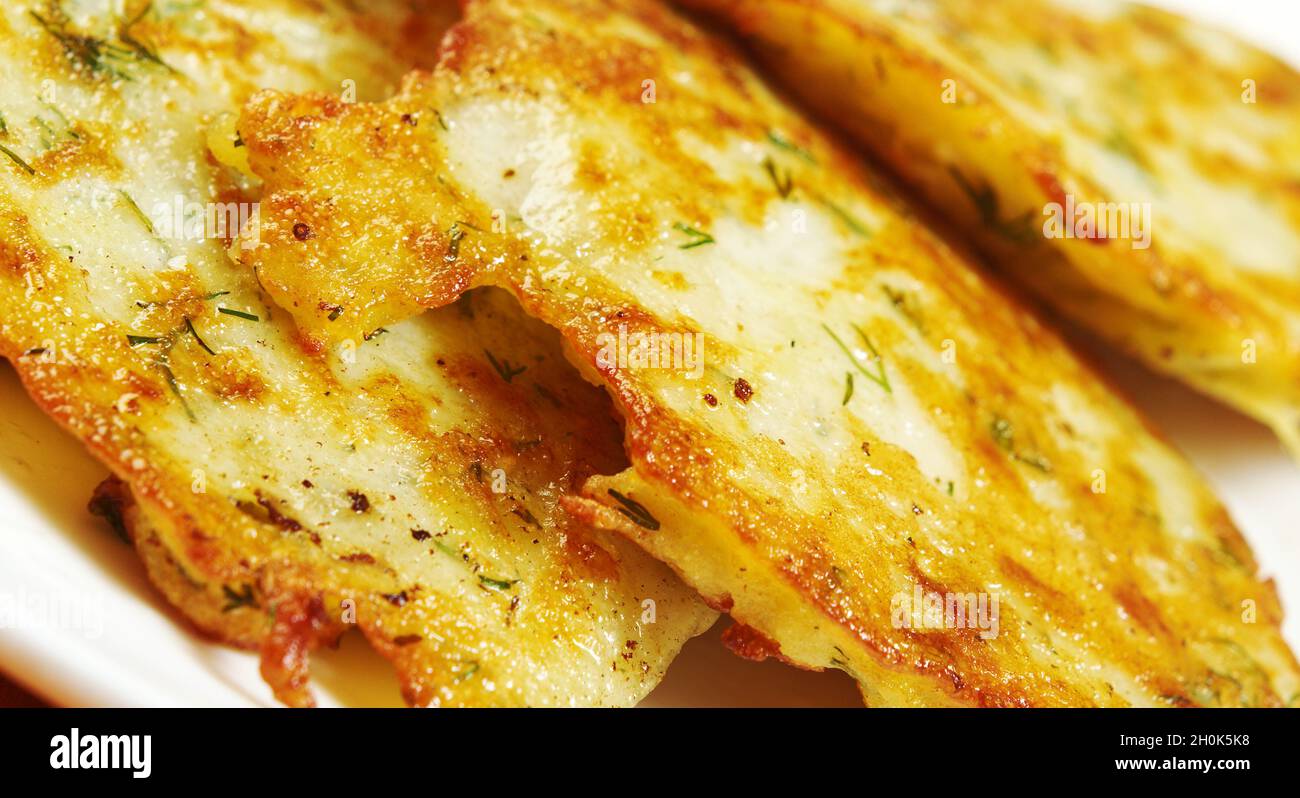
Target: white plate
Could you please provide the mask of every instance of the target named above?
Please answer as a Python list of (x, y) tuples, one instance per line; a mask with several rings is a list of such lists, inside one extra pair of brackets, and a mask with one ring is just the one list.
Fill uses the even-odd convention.
[[(256, 657), (199, 639), (150, 586), (134, 553), (84, 509), (91, 492), (107, 472), (28, 400), (11, 368), (0, 365), (0, 668), (56, 704), (84, 706), (275, 706), (275, 701), (257, 674)], [(1300, 650), (1300, 472), (1267, 430), (1174, 384), (1153, 377), (1109, 354), (1096, 357), (1207, 475), (1253, 547), (1267, 574), (1276, 578), (1288, 615), (1284, 631), (1293, 648)], [(645, 706), (861, 706), (851, 680), (839, 673), (810, 674), (773, 663), (754, 664), (733, 657), (719, 645), (716, 630), (690, 643)], [(313, 658), (314, 686), (322, 705), (401, 705), (392, 669), (352, 633), (338, 651), (327, 651)], [(1300, 7), (1268, 1), (1163, 0), (1160, 5), (1185, 8), (1231, 27), (1300, 65)]]

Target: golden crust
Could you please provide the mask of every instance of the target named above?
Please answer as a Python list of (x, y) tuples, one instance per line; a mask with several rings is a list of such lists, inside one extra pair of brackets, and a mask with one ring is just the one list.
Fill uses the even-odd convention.
[[(1277, 630), (1281, 614), (1272, 586), (1259, 580), (1248, 547), (1200, 478), (1050, 332), (889, 196), (863, 167), (776, 99), (728, 50), (654, 2), (470, 2), (432, 74), (414, 74), (395, 98), (378, 105), (340, 105), (326, 96), (262, 93), (249, 102), (238, 126), (255, 172), (266, 181), (271, 235), (245, 254), (245, 261), (276, 276), (268, 288), (313, 337), (352, 334), (323, 320), (316, 308), (363, 300), (367, 325), (400, 317), (463, 284), (504, 286), (531, 315), (562, 331), (572, 362), (609, 392), (623, 417), (630, 470), (587, 480), (584, 496), (563, 500), (572, 513), (634, 539), (751, 630), (732, 640), (742, 651), (854, 674), (872, 704), (1089, 705), (1282, 704), (1300, 690), (1300, 670)], [(1000, 597), (1000, 628), (895, 623), (890, 606), (914, 592)], [(691, 364), (679, 338), (671, 362), (648, 359), (632, 335), (703, 334), (704, 361)], [(307, 217), (328, 234), (303, 243), (282, 233)], [(467, 230), (454, 250), (432, 231)]]
[(417, 705), (622, 705), (635, 703), (654, 686), (684, 641), (708, 626), (714, 615), (666, 568), (626, 541), (586, 527), (565, 512), (559, 502), (592, 474), (625, 464), (606, 399), (572, 372), (552, 331), (524, 316), (502, 291), (479, 291), (440, 311), (356, 336), (325, 351), (305, 338), (259, 286), (256, 275), (229, 258), (230, 230), (167, 228), (171, 203), (255, 203), (257, 183), (223, 167), (207, 151), (207, 130), (258, 86), (352, 89), (362, 97), (385, 94), (402, 68), (393, 53), (432, 53), (445, 7), (382, 2), (366, 13), (285, 0), (267, 3), (210, 2), (186, 11), (146, 12), (129, 31), (146, 53), (105, 64), (61, 46), (52, 33), (122, 39), (121, 21), (103, 16), (61, 18), (52, 4), (10, 4), (0, 13), (2, 142), (13, 155), (0, 169), (0, 355), (12, 361), (34, 401), (85, 443), (125, 485), (107, 484), (95, 505), (119, 513), (158, 588), (199, 628), (226, 642), (261, 648), (264, 677), (285, 703), (308, 705), (307, 654), (352, 626), (396, 666), (406, 699)]
[[(1282, 62), (1228, 35), (1156, 9), (1120, 2), (1078, 3), (1055, 0), (994, 4), (970, 0), (929, 0), (904, 4), (879, 0), (682, 0), (681, 5), (707, 12), (753, 47), (776, 79), (850, 134), (962, 228), (996, 262), (1055, 309), (1150, 365), (1268, 423), (1295, 452), (1300, 453), (1300, 88), (1300, 74)], [(1053, 203), (1065, 208), (1102, 208), (1107, 202), (1149, 206), (1149, 249), (1133, 245), (1139, 236), (1047, 238), (1045, 209)]]

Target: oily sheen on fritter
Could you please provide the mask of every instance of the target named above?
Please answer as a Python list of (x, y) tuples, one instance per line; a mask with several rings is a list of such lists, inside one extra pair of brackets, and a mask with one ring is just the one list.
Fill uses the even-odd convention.
[(527, 313), (561, 332), (570, 360), (610, 394), (624, 422), (629, 468), (614, 476), (593, 475), (563, 506), (642, 545), (738, 622), (728, 637), (738, 653), (853, 674), (870, 704), (1045, 705), (1280, 705), (1296, 699), (1300, 670), (1278, 631), (1281, 609), (1244, 541), (1200, 477), (1050, 331), (923, 223), (866, 168), (774, 95), (731, 50), (661, 4), (640, 0), (471, 1), (431, 72), (417, 72), (384, 104), (348, 104), (326, 94), (259, 93), (237, 123), (249, 167), (265, 184), (261, 237), (242, 257), (311, 343), (323, 348), (452, 300), (470, 286), (495, 286), (513, 293)]
[(114, 472), (91, 505), (131, 534), (156, 585), (197, 627), (223, 641), (261, 649), (263, 674), (283, 702), (308, 705), (308, 653), (354, 628), (395, 665), (406, 699), (416, 705), (627, 705), (652, 689), (684, 641), (707, 626), (715, 615), (663, 565), (623, 539), (593, 529), (564, 508), (563, 500), (593, 474), (620, 470), (626, 463), (608, 400), (567, 366), (555, 332), (528, 318), (506, 293), (491, 289), (464, 296), (453, 306), (387, 326), (376, 325), (326, 350), (305, 338), (238, 256), (237, 232), (255, 238), (260, 184), (221, 164), (244, 149), (228, 120), (256, 87), (334, 91), (341, 100), (387, 97), (404, 69), (428, 63), (454, 10), (444, 4), (380, 2), (359, 10), (337, 2), (129, 3), (123, 18), (101, 3), (9, 3), (0, 18), (0, 354), (12, 362), (32, 397)]
[(845, 130), (959, 226), (1008, 274), (1065, 317), (1148, 364), (1269, 424), (1300, 457), (1300, 76), (1293, 67), (1223, 31), (1151, 7), (1117, 0), (993, 2), (958, 0), (679, 0), (680, 5), (707, 12), (754, 49), (773, 77)]

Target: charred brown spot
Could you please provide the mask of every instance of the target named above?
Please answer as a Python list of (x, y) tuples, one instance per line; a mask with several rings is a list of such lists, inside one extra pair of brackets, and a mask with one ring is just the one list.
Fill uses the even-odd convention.
[(734, 394), (742, 403), (746, 403), (752, 398), (754, 391), (749, 382), (743, 378), (738, 378), (735, 383), (734, 388)]
[(271, 500), (259, 494), (257, 498), (257, 504), (261, 506), (266, 512), (268, 520), (274, 525), (285, 531), (294, 532), (301, 531), (303, 528), (301, 524), (294, 519), (281, 513), (274, 505)]
[(381, 594), (382, 597), (389, 603), (397, 607), (402, 607), (408, 602), (407, 592), (403, 591), (395, 594)]
[(260, 656), (260, 672), (279, 700), (290, 706), (309, 707), (314, 705), (314, 700), (307, 686), (310, 676), (309, 665), (309, 652), (323, 643), (336, 639), (342, 630), (328, 618), (320, 596), (293, 595), (273, 601), (276, 609), (273, 627), (262, 642)]
[(734, 600), (730, 595), (725, 593), (719, 597), (715, 598), (707, 596), (701, 596), (701, 598), (707, 606), (716, 611), (722, 613), (729, 613), (734, 605)]
[(131, 543), (123, 512), (125, 507), (131, 502), (129, 491), (125, 483), (115, 477), (109, 477), (97, 486), (86, 508), (91, 514), (105, 519), (118, 537), (124, 542)]
[(760, 663), (770, 657), (779, 657), (780, 653), (779, 644), (753, 628), (740, 623), (736, 623), (723, 632), (722, 641), (726, 647), (739, 657)]
[(714, 395), (710, 393), (711, 394), (705, 394), (703, 398), (706, 404), (707, 404), (711, 407), (716, 407), (718, 404), (718, 400)]
[(310, 226), (303, 222), (299, 222), (294, 224), (292, 229), (294, 237), (300, 241), (306, 241), (314, 237), (315, 233)]
[(214, 392), (223, 399), (235, 399), (254, 400), (261, 396), (265, 390), (265, 384), (260, 375), (256, 372), (244, 367), (236, 356), (223, 354), (216, 359), (211, 366), (214, 378), (211, 382)]
[(366, 495), (357, 491), (349, 491), (348, 494), (351, 502), (350, 506), (353, 511), (359, 513), (366, 513), (370, 508), (370, 503)]
[(412, 529), (411, 534), (412, 538), (417, 541), (424, 541), (430, 539), (431, 535), (428, 531), (421, 529)]

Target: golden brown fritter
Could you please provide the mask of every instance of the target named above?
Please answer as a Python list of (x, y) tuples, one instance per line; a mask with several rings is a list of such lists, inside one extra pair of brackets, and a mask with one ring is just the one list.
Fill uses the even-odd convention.
[(452, 307), (337, 341), (328, 351), (311, 344), (228, 250), (235, 220), (254, 236), (259, 185), (219, 162), (244, 148), (223, 123), (255, 87), (333, 90), (343, 99), (387, 96), (403, 69), (429, 60), (449, 14), (443, 4), (373, 3), (362, 13), (333, 2), (136, 3), (127, 19), (109, 17), (102, 4), (13, 3), (0, 10), (0, 141), (8, 158), (0, 158), (0, 355), (12, 361), (33, 399), (88, 446), (116, 475), (94, 506), (122, 518), (158, 587), (200, 628), (233, 644), (261, 647), (264, 674), (282, 701), (309, 704), (307, 654), (352, 627), (395, 664), (407, 699), (417, 705), (622, 705), (634, 703), (652, 689), (683, 642), (709, 625), (714, 614), (665, 567), (630, 543), (588, 527), (562, 508), (562, 500), (592, 474), (619, 470), (626, 463), (607, 399), (566, 364), (556, 336), (500, 291), (475, 292)]
[(1051, 332), (882, 188), (872, 173), (774, 96), (733, 52), (660, 5), (646, 0), (482, 0), (449, 34), (437, 69), (413, 75), (385, 104), (348, 104), (322, 94), (261, 93), (248, 104), (238, 126), (252, 171), (267, 183), (260, 241), (243, 256), (313, 344), (321, 347), (451, 300), (468, 286), (495, 285), (514, 293), (528, 313), (562, 332), (572, 362), (609, 392), (623, 418), (631, 468), (613, 477), (593, 476), (569, 508), (640, 543), (743, 625), (728, 640), (746, 656), (777, 656), (808, 669), (839, 668), (857, 677), (871, 704), (1058, 705), (1279, 705), (1300, 691), (1300, 670), (1278, 631), (1282, 610), (1241, 537), (1199, 476)]
[(1116, 1), (1037, 0), (1009, 3), (951, 0), (679, 0), (685, 6), (708, 11), (753, 46), (776, 79), (847, 131), (970, 235), (995, 262), (1054, 309), (1152, 366), (1265, 422), (1300, 456), (1300, 74), (1285, 63), (1222, 32), (1149, 7)]

